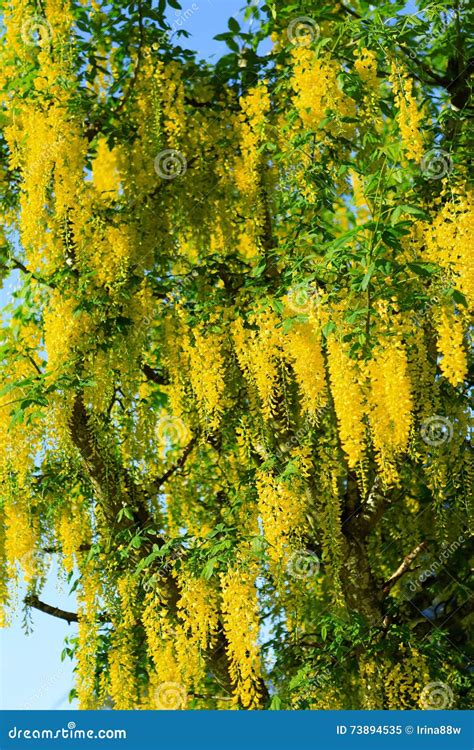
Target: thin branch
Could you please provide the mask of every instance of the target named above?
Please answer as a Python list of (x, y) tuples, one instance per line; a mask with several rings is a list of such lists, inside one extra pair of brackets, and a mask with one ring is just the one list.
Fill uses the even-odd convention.
[[(28, 606), (49, 615), (66, 621), (70, 624), (72, 622), (79, 622), (80, 618), (77, 612), (70, 612), (46, 603), (40, 600), (36, 594), (30, 593), (24, 599), (24, 603)], [(96, 618), (101, 622), (110, 622), (110, 621), (106, 613), (99, 613)]]
[(408, 571), (411, 564), (418, 555), (426, 548), (428, 543), (425, 541), (422, 542), (406, 556), (400, 565), (390, 578), (383, 584), (383, 591), (386, 595), (402, 576)]
[(147, 364), (143, 364), (141, 369), (146, 378), (150, 381), (160, 385), (164, 385), (168, 383), (167, 377), (151, 367)]
[(357, 19), (361, 19), (361, 15), (359, 15), (356, 11), (342, 3), (340, 3), (340, 8), (348, 13), (348, 14)]
[(15, 269), (19, 270), (26, 275), (28, 275), (32, 278), (39, 283), (43, 284), (51, 288), (55, 288), (56, 285), (51, 281), (47, 281), (39, 276), (35, 273), (29, 269), (19, 260), (11, 256), (11, 270)]
[[(50, 546), (52, 547), (43, 547), (41, 551), (45, 554), (62, 554), (62, 549), (58, 547)], [(81, 544), (76, 551), (81, 552), (88, 552), (91, 548), (91, 544)]]
[(194, 436), (190, 441), (184, 450), (183, 453), (176, 463), (172, 466), (162, 475), (154, 480), (150, 488), (156, 491), (178, 471), (183, 467), (189, 455), (197, 442), (197, 436)]
[(79, 622), (78, 614), (74, 612), (69, 612), (43, 602), (34, 594), (30, 594), (25, 597), (24, 602), (27, 606), (34, 608), (44, 613), (66, 621), (70, 624), (72, 622)]

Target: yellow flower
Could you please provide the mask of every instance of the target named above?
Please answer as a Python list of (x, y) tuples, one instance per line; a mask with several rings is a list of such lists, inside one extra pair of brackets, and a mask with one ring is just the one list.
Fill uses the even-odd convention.
[(423, 117), (423, 111), (418, 108), (417, 102), (413, 92), (413, 83), (406, 72), (401, 68), (399, 63), (392, 62), (390, 80), (393, 86), (393, 90), (397, 109), (397, 120), (401, 136), (403, 149), (407, 159), (413, 160), (418, 164), (421, 160), (424, 152), (423, 139), (420, 127)]
[(284, 350), (286, 356), (292, 365), (301, 395), (303, 411), (307, 413), (311, 418), (315, 418), (318, 410), (326, 403), (326, 376), (320, 340), (310, 323), (294, 325), (283, 338)]
[(230, 663), (230, 675), (234, 684), (235, 696), (246, 709), (259, 708), (260, 698), (259, 682), (261, 677), (260, 656), (258, 641), (259, 622), (258, 617), (258, 604), (254, 578), (249, 572), (238, 568), (230, 568), (227, 572), (221, 576), (222, 590), (222, 606), (224, 629), (228, 643), (227, 651)]
[(335, 335), (331, 335), (328, 340), (328, 358), (331, 388), (339, 427), (339, 433), (342, 446), (347, 454), (349, 466), (354, 467), (361, 461), (364, 453), (365, 433), (363, 396), (360, 381), (360, 375), (355, 361), (349, 357), (347, 344), (339, 341)]
[(443, 375), (453, 386), (457, 386), (466, 379), (468, 370), (467, 355), (463, 341), (463, 327), (460, 318), (444, 307), (438, 319), (437, 328), (438, 336), (437, 343), (437, 347), (441, 357), (440, 364), (440, 368)]

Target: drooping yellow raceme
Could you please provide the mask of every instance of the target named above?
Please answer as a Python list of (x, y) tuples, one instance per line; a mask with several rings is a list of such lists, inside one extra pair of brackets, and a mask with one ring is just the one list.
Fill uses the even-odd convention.
[(354, 63), (354, 67), (361, 79), (372, 92), (377, 92), (379, 87), (379, 80), (377, 74), (377, 59), (375, 51), (363, 48), (354, 52), (356, 58)]
[(225, 385), (224, 375), (225, 371), (225, 360), (222, 350), (222, 338), (217, 334), (210, 332), (206, 334), (202, 328), (193, 330), (193, 343), (187, 338), (182, 347), (189, 357), (189, 375), (192, 387), (197, 400), (201, 418), (204, 425), (211, 431), (218, 428), (223, 410), (223, 401)]
[(26, 582), (31, 583), (37, 573), (37, 566), (38, 562), (37, 553), (38, 532), (33, 519), (28, 512), (25, 498), (18, 497), (16, 502), (8, 501), (5, 506), (5, 548), (6, 558), (13, 570), (15, 565), (18, 564), (23, 573)]
[(392, 84), (397, 110), (397, 121), (401, 137), (403, 150), (406, 158), (417, 163), (421, 161), (424, 151), (424, 147), (421, 126), (424, 116), (423, 112), (418, 105), (413, 90), (413, 82), (406, 72), (398, 63), (392, 62), (390, 80)]
[(80, 551), (81, 546), (87, 546), (91, 538), (90, 519), (85, 508), (85, 499), (81, 494), (73, 499), (70, 507), (62, 509), (57, 522), (57, 537), (60, 541), (64, 568), (69, 573), (73, 572), (75, 562)]
[(239, 233), (238, 240), (240, 253), (246, 258), (253, 259), (258, 253), (261, 242), (260, 236), (264, 222), (264, 214), (263, 199), (261, 195), (261, 174), (262, 156), (259, 150), (265, 136), (267, 124), (267, 116), (270, 109), (270, 99), (266, 84), (261, 82), (256, 86), (250, 89), (240, 100), (241, 112), (237, 119), (236, 125), (239, 135), (240, 154), (236, 157), (233, 169), (235, 183), (240, 193), (239, 206), (238, 210), (245, 219), (239, 221)]
[(448, 274), (452, 285), (464, 295), (469, 309), (474, 309), (474, 263), (472, 251), (472, 237), (474, 230), (474, 191), (466, 190), (463, 185), (456, 189), (451, 191), (452, 199), (446, 201), (435, 215), (432, 222), (424, 227), (423, 238), (425, 243), (427, 259), (439, 264)]
[(218, 592), (213, 584), (202, 578), (197, 578), (183, 571), (179, 577), (181, 594), (177, 604), (177, 608), (180, 622), (176, 630), (174, 642), (179, 670), (184, 685), (198, 692), (206, 673), (206, 655), (215, 642), (219, 623), (219, 601)]
[(117, 710), (131, 710), (137, 707), (139, 700), (139, 694), (136, 681), (136, 657), (134, 651), (132, 633), (128, 630), (116, 629), (112, 636), (112, 643), (108, 654), (110, 685), (110, 698), (112, 699), (114, 706)]
[[(149, 691), (149, 708), (161, 710), (173, 710), (186, 708), (187, 692), (176, 651), (177, 646), (183, 645), (181, 639), (174, 623), (170, 619), (166, 603), (166, 599), (156, 586), (151, 586), (146, 594), (142, 614), (142, 621), (145, 629), (148, 653), (152, 662), (152, 667), (149, 671), (150, 680)], [(191, 659), (195, 661), (196, 651)]]
[(326, 54), (317, 57), (314, 51), (304, 46), (296, 46), (292, 52), (293, 62), (293, 76), (292, 83), (295, 93), (293, 102), (305, 128), (309, 130), (317, 130), (321, 122), (330, 113), (334, 119), (324, 125), (324, 130), (332, 134), (343, 134), (347, 137), (353, 132), (353, 126), (349, 123), (342, 122), (340, 118), (353, 116), (355, 112), (355, 102), (343, 92), (336, 77), (340, 71), (339, 64)]
[(285, 571), (293, 547), (303, 534), (305, 522), (305, 510), (307, 502), (304, 490), (300, 483), (291, 485), (287, 482), (279, 481), (273, 476), (262, 470), (258, 474), (256, 482), (257, 486), (259, 510), (265, 536), (268, 543), (268, 555), (273, 564), (275, 571)]
[(342, 446), (348, 457), (349, 466), (353, 468), (362, 460), (365, 443), (364, 404), (361, 382), (361, 377), (355, 361), (348, 355), (348, 346), (342, 342), (333, 334), (328, 339), (328, 362), (332, 396), (338, 421), (340, 438)]
[(395, 340), (388, 340), (374, 356), (370, 366), (372, 393), (371, 400), (372, 406), (377, 412), (373, 422), (381, 443), (396, 452), (404, 452), (407, 447), (412, 421), (413, 402), (411, 392), (411, 386), (408, 373), (406, 352), (402, 344)]
[(447, 380), (454, 386), (463, 383), (467, 376), (468, 365), (466, 351), (464, 345), (464, 332), (462, 322), (458, 314), (457, 317), (452, 311), (445, 307), (440, 313), (437, 324), (437, 347), (441, 357), (439, 365), (442, 373)]
[(225, 633), (227, 637), (228, 645), (227, 651), (230, 663), (230, 673), (234, 686), (236, 700), (240, 702), (243, 708), (250, 709), (258, 708), (260, 697), (259, 683), (261, 676), (260, 655), (258, 643), (259, 625), (257, 592), (255, 586), (255, 576), (248, 570), (236, 568), (229, 568), (227, 572), (221, 576), (222, 594), (222, 609)]
[(396, 481), (397, 477), (393, 463), (397, 455), (406, 451), (413, 421), (413, 407), (412, 388), (409, 377), (406, 352), (402, 343), (394, 338), (385, 340), (375, 352), (367, 365), (368, 385), (368, 400), (370, 407), (368, 412), (373, 442), (382, 476), (388, 485)]
[(327, 395), (326, 390), (326, 375), (321, 347), (320, 338), (310, 323), (294, 325), (283, 338), (284, 353), (292, 365), (301, 395), (303, 411), (312, 419), (316, 418), (318, 410), (322, 408), (326, 402)]
[(384, 688), (386, 696), (387, 708), (391, 710), (403, 710), (415, 705), (421, 709), (426, 707), (419, 702), (424, 686), (430, 682), (430, 676), (426, 658), (416, 648), (404, 654), (405, 648), (400, 647), (401, 652), (398, 663), (391, 665), (386, 674)]
[(266, 85), (262, 82), (247, 93), (241, 99), (240, 132), (240, 140), (241, 156), (236, 160), (235, 171), (235, 178), (238, 189), (251, 201), (257, 195), (259, 178), (258, 173), (258, 167), (261, 161), (261, 157), (258, 150), (264, 136), (264, 130), (270, 105), (270, 100)]
[(118, 170), (117, 157), (114, 149), (110, 149), (105, 138), (100, 138), (98, 141), (96, 155), (92, 162), (92, 176), (94, 185), (103, 200), (112, 200), (117, 197), (118, 190), (120, 185), (120, 178)]
[(78, 594), (78, 618), (79, 626), (77, 656), (76, 687), (79, 705), (82, 710), (91, 710), (97, 708), (96, 695), (96, 683), (95, 679), (98, 636), (98, 628), (97, 615), (99, 610), (102, 591), (98, 575), (90, 562), (81, 567), (81, 587)]
[(279, 369), (282, 354), (281, 347), (281, 337), (278, 318), (274, 313), (267, 311), (258, 315), (250, 316), (249, 323), (258, 328), (244, 329), (242, 319), (238, 318), (232, 325), (232, 331), (236, 355), (240, 367), (243, 372), (255, 385), (261, 401), (263, 416), (267, 419), (271, 418), (278, 383)]

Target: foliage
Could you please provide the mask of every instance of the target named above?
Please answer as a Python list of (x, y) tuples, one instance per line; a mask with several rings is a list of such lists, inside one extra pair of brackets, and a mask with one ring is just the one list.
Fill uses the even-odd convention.
[(3, 1), (1, 187), (4, 230), (1, 278), (18, 282), (2, 315), (0, 600), (6, 625), (20, 574), (29, 588), (24, 606), (47, 609), (40, 597), (51, 555), (56, 555), (77, 595), (79, 628), (62, 653), (77, 662), (75, 692), (82, 708), (432, 708), (441, 684), (442, 707), (465, 707), (468, 676), (468, 520), (473, 474), (469, 442), (469, 327), (474, 288), (470, 241), (473, 195), (468, 180), (469, 51), (463, 3), (422, 2), (408, 15), (402, 2), (317, 4), (303, 0), (254, 3), (219, 36), (229, 50), (212, 66), (180, 46), (177, 0), (102, 4), (77, 0)]

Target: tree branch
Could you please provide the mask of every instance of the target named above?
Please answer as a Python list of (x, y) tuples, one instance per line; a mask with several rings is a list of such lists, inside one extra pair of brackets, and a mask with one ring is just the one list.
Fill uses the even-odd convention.
[[(45, 554), (61, 554), (62, 552), (61, 548), (57, 547), (43, 547), (41, 551)], [(82, 552), (88, 552), (91, 548), (91, 544), (81, 544), (77, 549), (77, 551)]]
[(70, 624), (72, 622), (79, 622), (78, 614), (73, 612), (69, 612), (53, 606), (41, 601), (35, 594), (28, 594), (24, 599), (24, 603), (28, 606), (36, 609), (44, 613), (66, 621)]
[[(70, 624), (72, 622), (79, 622), (80, 618), (77, 612), (70, 612), (46, 603), (40, 600), (36, 594), (30, 593), (24, 599), (24, 603), (28, 606), (49, 615), (66, 621)], [(110, 622), (106, 613), (99, 613), (96, 618), (102, 622)]]
[(28, 275), (32, 278), (39, 283), (43, 284), (51, 288), (55, 288), (56, 285), (51, 281), (47, 281), (39, 276), (29, 269), (19, 260), (11, 256), (11, 270), (15, 269), (19, 270), (26, 275)]
[(176, 463), (171, 467), (162, 475), (154, 480), (151, 486), (152, 490), (156, 491), (178, 471), (183, 467), (189, 455), (197, 442), (197, 436), (194, 436), (190, 441), (184, 450), (183, 453)]
[(141, 369), (146, 378), (150, 381), (155, 383), (159, 385), (165, 385), (169, 382), (167, 376), (159, 372), (147, 364), (143, 364)]
[(400, 565), (390, 578), (383, 584), (383, 591), (386, 595), (397, 582), (408, 570), (413, 561), (427, 546), (428, 542), (423, 541), (413, 550), (406, 556)]

